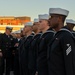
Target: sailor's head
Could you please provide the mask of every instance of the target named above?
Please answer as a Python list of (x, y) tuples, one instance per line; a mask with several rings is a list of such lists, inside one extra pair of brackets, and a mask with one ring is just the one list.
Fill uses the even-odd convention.
[(10, 34), (12, 31), (13, 27), (10, 26), (6, 26), (6, 33)]
[(64, 23), (65, 20), (69, 13), (69, 11), (64, 9), (58, 8), (50, 8), (49, 11), (49, 15), (52, 17), (50, 19), (51, 23), (50, 21), (51, 27), (55, 28), (58, 27), (59, 23)]
[(49, 27), (49, 21), (48, 23), (49, 17), (49, 15), (47, 14), (40, 14), (42, 15), (38, 15), (39, 19), (39, 26), (40, 30), (42, 30), (46, 28), (48, 25)]

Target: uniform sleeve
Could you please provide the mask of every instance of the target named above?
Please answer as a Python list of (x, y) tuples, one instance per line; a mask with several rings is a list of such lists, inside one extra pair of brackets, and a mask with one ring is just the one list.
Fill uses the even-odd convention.
[(75, 75), (75, 68), (74, 70), (75, 66), (74, 67), (75, 64), (75, 60), (74, 62), (75, 56), (75, 51), (74, 53), (75, 49), (75, 44), (73, 43), (75, 43), (71, 35), (64, 35), (63, 39), (61, 41), (61, 45), (63, 53), (64, 59), (64, 63), (66, 75)]

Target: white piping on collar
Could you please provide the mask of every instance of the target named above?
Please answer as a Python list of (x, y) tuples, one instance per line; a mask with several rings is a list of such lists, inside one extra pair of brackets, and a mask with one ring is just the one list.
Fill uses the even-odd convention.
[(75, 38), (71, 31), (70, 31), (67, 29), (63, 28), (58, 31), (60, 31), (64, 30), (68, 32)]
[(50, 33), (56, 33), (52, 30), (47, 30), (46, 32), (41, 34), (40, 38), (46, 33), (52, 32)]
[(64, 30), (70, 32), (72, 35), (71, 31), (70, 31), (67, 29), (63, 28), (58, 31), (60, 31)]
[(74, 33), (75, 33), (75, 32), (71, 32)]

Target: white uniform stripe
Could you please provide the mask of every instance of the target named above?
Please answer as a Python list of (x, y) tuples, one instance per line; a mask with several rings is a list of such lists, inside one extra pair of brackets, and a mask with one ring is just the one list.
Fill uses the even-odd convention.
[(71, 51), (71, 47), (70, 45), (66, 51), (66, 55), (68, 55), (72, 50)]

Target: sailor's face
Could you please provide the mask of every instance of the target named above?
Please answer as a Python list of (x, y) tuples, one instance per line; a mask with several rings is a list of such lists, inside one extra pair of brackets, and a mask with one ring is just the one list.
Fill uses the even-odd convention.
[(48, 25), (48, 21), (46, 20), (40, 20), (39, 23), (39, 29), (41, 30), (46, 29), (44, 28)]
[(25, 33), (29, 32), (31, 28), (31, 26), (25, 26)]
[(50, 23), (52, 28), (56, 28), (58, 26), (59, 22), (59, 16), (57, 15), (51, 15)]
[(11, 29), (6, 29), (6, 32), (10, 35), (12, 31)]

